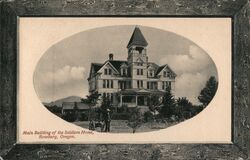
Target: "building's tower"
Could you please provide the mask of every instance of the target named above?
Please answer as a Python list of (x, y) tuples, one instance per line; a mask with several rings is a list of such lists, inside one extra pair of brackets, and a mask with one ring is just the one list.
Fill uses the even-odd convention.
[(147, 67), (148, 59), (147, 55), (146, 48), (148, 44), (142, 33), (139, 28), (139, 27), (136, 26), (132, 35), (127, 46), (128, 52), (128, 58), (127, 58), (131, 76), (133, 80), (132, 81), (132, 88), (146, 88), (147, 84), (146, 85), (147, 75)]

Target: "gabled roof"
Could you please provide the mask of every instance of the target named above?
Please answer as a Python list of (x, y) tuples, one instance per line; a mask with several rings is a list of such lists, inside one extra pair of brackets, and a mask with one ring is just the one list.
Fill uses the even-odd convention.
[(75, 104), (77, 108), (77, 109), (81, 110), (85, 110), (90, 109), (90, 106), (84, 103), (80, 102), (76, 102)]
[(127, 48), (128, 48), (133, 45), (137, 45), (141, 46), (146, 47), (148, 44), (142, 33), (139, 28), (139, 27), (136, 26), (132, 35), (127, 46)]
[(156, 74), (157, 75), (164, 69), (166, 65), (162, 65), (164, 66), (161, 66), (157, 69)]
[(94, 73), (97, 73), (108, 61), (120, 74), (120, 69), (122, 65), (123, 64), (124, 64), (128, 65), (127, 61), (115, 60), (110, 60), (106, 61), (106, 62), (102, 64), (98, 63), (93, 63), (92, 62), (91, 67), (93, 67), (94, 71)]
[(156, 63), (150, 62), (148, 62), (148, 66), (147, 67), (151, 66), (156, 69), (154, 70), (157, 71), (159, 67)]
[(94, 71), (95, 72), (96, 72), (101, 68), (103, 64), (97, 63), (92, 63), (92, 64)]
[(175, 76), (176, 76), (176, 73), (166, 64), (161, 66), (157, 69), (156, 75), (158, 75), (166, 66), (170, 72)]
[(92, 77), (91, 76), (92, 73), (91, 72), (93, 68), (94, 74), (96, 74), (98, 72), (103, 65), (104, 64), (96, 63), (91, 63), (91, 66), (88, 79)]
[(113, 60), (109, 60), (110, 64), (111, 63), (119, 72), (122, 65), (122, 64), (126, 63), (124, 64), (128, 65), (127, 62), (128, 61), (123, 61)]
[(73, 102), (63, 102), (62, 105), (62, 109), (65, 110), (70, 109), (74, 109), (75, 105), (75, 103)]

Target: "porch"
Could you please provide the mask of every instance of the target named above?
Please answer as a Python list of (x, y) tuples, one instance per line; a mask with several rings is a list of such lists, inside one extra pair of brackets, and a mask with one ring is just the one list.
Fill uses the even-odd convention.
[(148, 108), (148, 107), (150, 104), (151, 96), (154, 94), (158, 95), (162, 95), (165, 93), (163, 92), (158, 90), (156, 91), (141, 89), (125, 89), (127, 90), (122, 90), (118, 92), (118, 107), (123, 107), (121, 106), (126, 105), (128, 107), (137, 107), (137, 106), (141, 108)]

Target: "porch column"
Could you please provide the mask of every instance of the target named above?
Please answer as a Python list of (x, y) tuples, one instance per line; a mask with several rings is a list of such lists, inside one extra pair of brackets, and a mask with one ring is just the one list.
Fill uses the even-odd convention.
[(136, 107), (138, 104), (138, 95), (136, 95)]

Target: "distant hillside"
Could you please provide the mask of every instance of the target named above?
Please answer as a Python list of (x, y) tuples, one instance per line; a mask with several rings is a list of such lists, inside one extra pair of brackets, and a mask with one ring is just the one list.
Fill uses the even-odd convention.
[(75, 96), (72, 96), (68, 97), (60, 99), (57, 100), (49, 103), (43, 102), (44, 105), (48, 106), (52, 106), (57, 105), (55, 106), (61, 107), (63, 102), (81, 102), (81, 97)]

